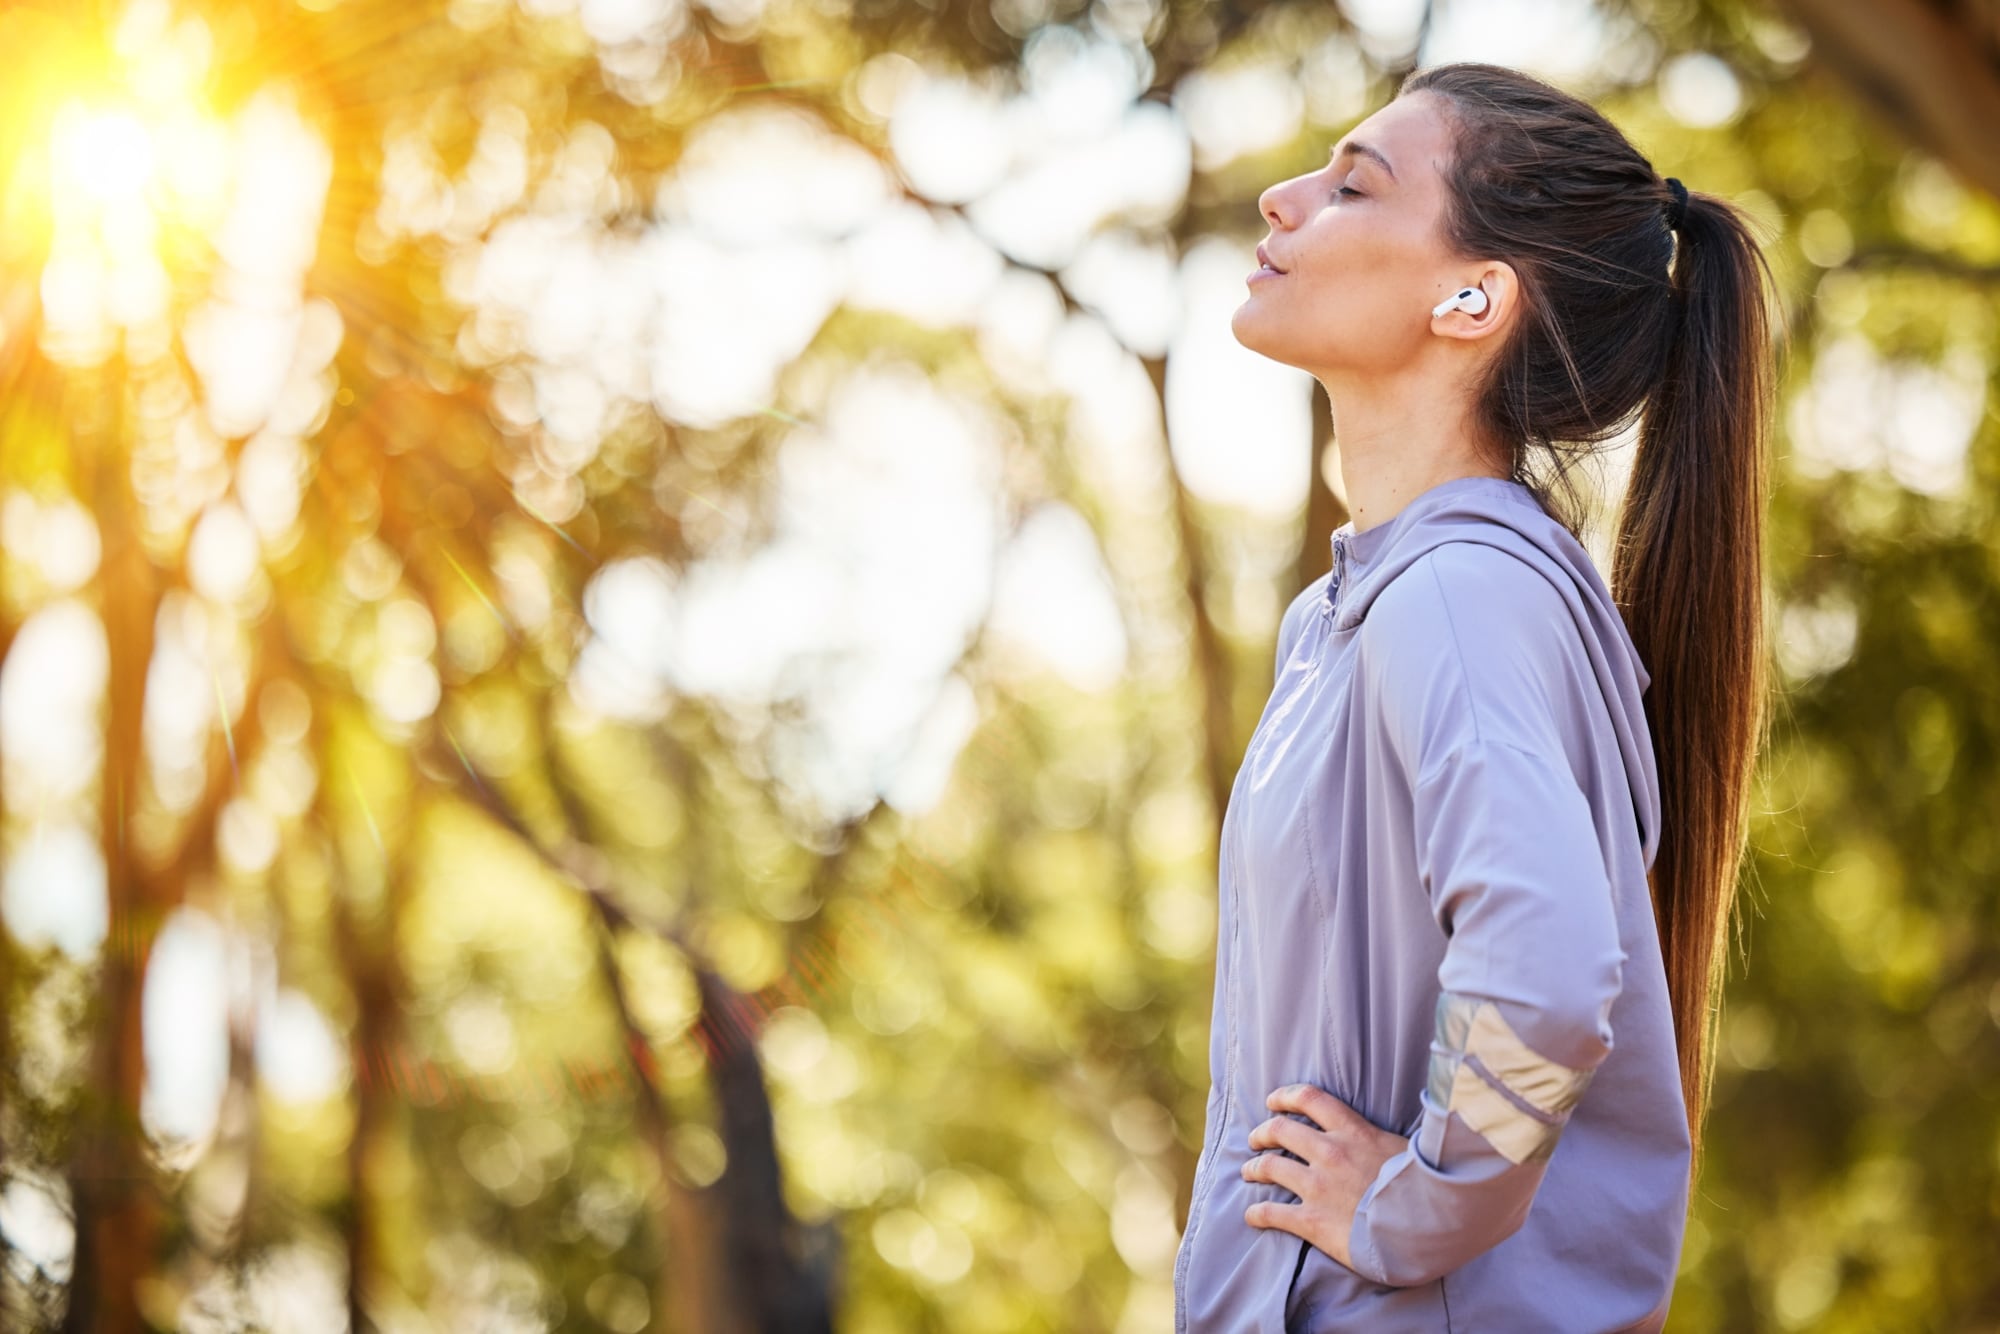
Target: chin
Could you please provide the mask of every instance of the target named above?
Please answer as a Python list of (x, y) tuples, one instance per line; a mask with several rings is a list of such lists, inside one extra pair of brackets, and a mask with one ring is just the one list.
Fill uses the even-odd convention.
[(1264, 322), (1255, 310), (1256, 298), (1254, 294), (1247, 297), (1233, 312), (1230, 321), (1231, 332), (1243, 347), (1268, 356), (1265, 337), (1266, 331), (1260, 327)]
[(1253, 294), (1235, 309), (1230, 322), (1231, 331), (1239, 344), (1248, 350), (1283, 364), (1296, 365), (1295, 361), (1286, 355), (1285, 341), (1269, 325), (1269, 320), (1253, 309), (1257, 299)]

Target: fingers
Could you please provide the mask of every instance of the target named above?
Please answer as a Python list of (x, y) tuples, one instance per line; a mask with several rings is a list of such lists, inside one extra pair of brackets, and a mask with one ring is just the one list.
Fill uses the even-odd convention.
[(1310, 1084), (1297, 1084), (1280, 1087), (1267, 1097), (1267, 1106), (1273, 1110), (1302, 1112), (1324, 1130), (1332, 1131), (1365, 1119), (1346, 1104), (1326, 1090)]
[(1290, 1151), (1308, 1162), (1318, 1161), (1323, 1155), (1327, 1146), (1325, 1134), (1312, 1126), (1288, 1116), (1281, 1115), (1270, 1118), (1253, 1128), (1248, 1138), (1249, 1147), (1259, 1149), (1283, 1148)]
[(1304, 1199), (1307, 1194), (1306, 1186), (1311, 1177), (1311, 1165), (1298, 1162), (1276, 1153), (1261, 1153), (1246, 1160), (1241, 1173), (1245, 1180), (1266, 1182), (1279, 1186)]
[(1254, 1227), (1279, 1229), (1306, 1238), (1306, 1208), (1301, 1204), (1283, 1204), (1273, 1201), (1257, 1201), (1245, 1208), (1244, 1220)]

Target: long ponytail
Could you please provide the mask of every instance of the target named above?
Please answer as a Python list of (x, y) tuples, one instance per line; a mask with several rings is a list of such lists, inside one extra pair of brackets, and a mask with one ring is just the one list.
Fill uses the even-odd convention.
[(1660, 772), (1663, 834), (1650, 881), (1673, 1009), (1696, 1164), (1712, 1081), (1714, 1042), (1756, 759), (1764, 744), (1769, 673), (1761, 553), (1768, 475), (1767, 444), (1773, 383), (1769, 321), (1759, 270), (1769, 271), (1742, 215), (1718, 198), (1690, 191), (1678, 235), (1673, 284), (1678, 323), (1658, 388), (1647, 407), (1617, 532), (1610, 585), (1653, 683), (1644, 697)]

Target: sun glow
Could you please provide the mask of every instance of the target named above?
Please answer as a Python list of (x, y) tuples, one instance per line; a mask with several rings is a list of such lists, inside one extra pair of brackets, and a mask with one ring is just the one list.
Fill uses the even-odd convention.
[(175, 273), (204, 262), (210, 232), (221, 221), (229, 199), (231, 158), (228, 127), (207, 110), (203, 96), (213, 46), (207, 23), (197, 15), (177, 16), (163, 0), (137, 0), (126, 8), (107, 48), (91, 44), (47, 9), (15, 16), (6, 33), (22, 74), (1, 97), (11, 132), (0, 136), (0, 213), (7, 235), (0, 250), (16, 280), (39, 272), (42, 345), (52, 359), (71, 365), (94, 365), (116, 348), (120, 335), (158, 351), (170, 336)]
[(57, 192), (72, 188), (103, 208), (141, 204), (154, 177), (158, 155), (146, 125), (132, 111), (92, 111), (79, 102), (71, 102), (57, 118), (51, 149)]

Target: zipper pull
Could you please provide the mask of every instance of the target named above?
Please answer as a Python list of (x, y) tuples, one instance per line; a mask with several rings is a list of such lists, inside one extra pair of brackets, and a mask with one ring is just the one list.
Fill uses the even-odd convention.
[(1333, 537), (1333, 575), (1329, 582), (1326, 605), (1329, 612), (1337, 611), (1339, 592), (1345, 576), (1346, 534), (1336, 532)]

